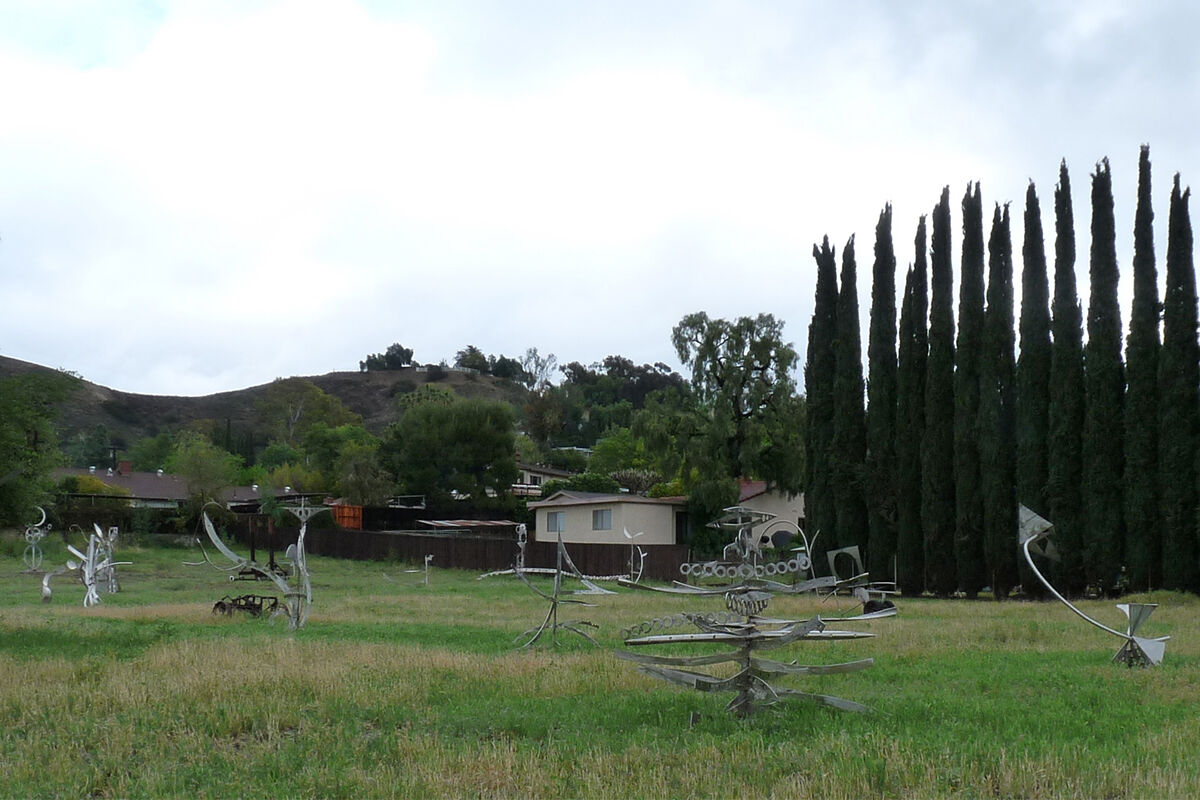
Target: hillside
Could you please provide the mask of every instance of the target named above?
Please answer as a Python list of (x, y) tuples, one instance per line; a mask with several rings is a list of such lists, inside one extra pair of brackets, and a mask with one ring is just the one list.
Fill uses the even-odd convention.
[[(126, 446), (139, 439), (162, 431), (179, 429), (197, 420), (214, 420), (244, 430), (257, 428), (256, 406), (270, 384), (264, 384), (238, 390), (197, 397), (134, 394), (113, 389), (77, 378), (78, 388), (60, 405), (57, 423), (62, 440), (104, 424), (116, 442)], [(378, 435), (394, 420), (396, 397), (429, 382), (429, 374), (413, 368), (403, 370), (370, 372), (337, 372), (316, 376), (300, 376), (342, 401), (348, 408), (362, 416), (367, 429)], [(461, 396), (519, 403), (525, 390), (487, 375), (449, 372), (438, 383), (451, 389)], [(61, 374), (48, 367), (0, 356), (0, 378), (36, 372)]]

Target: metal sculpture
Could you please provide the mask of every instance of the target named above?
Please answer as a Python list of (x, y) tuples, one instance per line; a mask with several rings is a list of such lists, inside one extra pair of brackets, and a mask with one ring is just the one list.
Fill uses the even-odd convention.
[(49, 603), (53, 596), (49, 584), (51, 579), (68, 572), (78, 571), (79, 577), (85, 588), (84, 607), (90, 607), (100, 603), (99, 588), (103, 588), (109, 593), (114, 593), (120, 590), (115, 567), (133, 563), (114, 560), (115, 547), (118, 536), (118, 527), (110, 527), (106, 535), (97, 524), (93, 524), (94, 532), (89, 538), (86, 552), (82, 552), (69, 543), (67, 550), (79, 560), (69, 559), (65, 566), (45, 575), (42, 582), (42, 600)]
[(39, 570), (43, 561), (43, 553), (40, 547), (41, 541), (52, 526), (46, 523), (47, 517), (45, 510), (37, 505), (37, 510), (41, 517), (39, 521), (26, 526), (24, 537), (27, 543), (23, 555), (23, 560), (28, 572), (34, 572)]
[[(291, 577), (296, 583), (292, 583), (276, 570), (239, 556), (221, 541), (207, 513), (202, 514), (203, 524), (209, 539), (217, 550), (233, 563), (231, 567), (219, 567), (212, 563), (204, 550), (204, 561), (224, 572), (239, 572), (250, 571), (270, 580), (279, 588), (284, 598), (283, 607), (275, 609), (271, 616), (286, 614), (290, 629), (294, 630), (303, 627), (307, 619), (312, 601), (312, 586), (307, 566), (304, 545), (308, 520), (313, 516), (329, 509), (321, 506), (307, 506), (302, 498), (300, 507), (283, 507), (300, 520), (301, 524), (297, 542), (286, 549), (285, 558), (292, 566)], [(237, 578), (235, 574), (228, 577), (231, 581)]]
[(559, 605), (564, 603), (595, 607), (592, 603), (563, 596), (562, 584), (564, 576), (564, 563), (569, 567), (571, 575), (589, 587), (587, 590), (577, 590), (570, 594), (612, 594), (612, 592), (602, 589), (583, 577), (571, 560), (559, 533), (556, 566), (554, 573), (552, 593), (546, 593), (527, 579), (525, 569), (516, 570), (515, 574), (531, 590), (550, 603), (547, 615), (540, 625), (530, 629), (517, 636), (514, 641), (529, 637), (521, 646), (527, 648), (533, 645), (549, 630), (554, 646), (558, 646), (557, 632), (561, 629), (572, 632), (588, 640), (594, 645), (598, 644), (592, 636), (579, 627), (584, 626), (598, 630), (597, 625), (587, 621), (560, 621), (558, 615)]
[(248, 594), (236, 597), (226, 595), (216, 602), (211, 613), (215, 614), (219, 613), (230, 616), (239, 611), (246, 613), (253, 617), (261, 616), (265, 612), (272, 614), (277, 611), (279, 604), (278, 598), (273, 596)]
[[(626, 580), (623, 585), (674, 594), (723, 597), (728, 614), (685, 613), (647, 621), (621, 632), (627, 647), (668, 644), (716, 643), (735, 648), (733, 652), (700, 656), (657, 656), (618, 650), (617, 656), (637, 663), (641, 671), (661, 679), (703, 691), (734, 691), (728, 709), (742, 718), (751, 715), (762, 705), (772, 705), (787, 697), (807, 699), (844, 710), (859, 712), (869, 710), (866, 706), (841, 698), (774, 687), (770, 681), (777, 675), (820, 675), (857, 671), (873, 665), (873, 658), (829, 665), (804, 665), (774, 661), (759, 657), (757, 652), (801, 641), (823, 641), (868, 638), (874, 634), (857, 631), (830, 630), (819, 615), (806, 620), (775, 619), (762, 616), (773, 594), (792, 595), (840, 586), (836, 577), (810, 578), (790, 585), (774, 579), (781, 575), (805, 575), (812, 566), (807, 551), (808, 543), (791, 558), (782, 562), (766, 562), (763, 551), (768, 542), (776, 544), (767, 533), (775, 524), (774, 515), (739, 507), (730, 507), (711, 526), (733, 533), (733, 539), (719, 562), (685, 565), (684, 575), (730, 579), (734, 582), (708, 587), (676, 582), (667, 587), (642, 586)], [(733, 662), (739, 668), (732, 677), (722, 678), (680, 667), (692, 667)], [(895, 607), (863, 614), (848, 619), (867, 621), (896, 615)], [(685, 623), (698, 629), (687, 633), (655, 633)]]
[(627, 528), (623, 528), (623, 534), (630, 544), (629, 567), (629, 580), (634, 583), (640, 582), (644, 569), (646, 553), (634, 540), (638, 537), (644, 535), (644, 531), (640, 531), (631, 535)]
[[(518, 550), (514, 566), (508, 569), (492, 571), (478, 576), (479, 581), (485, 578), (512, 575), (519, 576), (523, 573), (553, 576), (559, 572), (557, 568), (529, 567), (525, 565), (525, 549), (528, 535), (526, 525), (520, 524), (516, 526)], [(595, 584), (596, 581), (619, 581), (625, 579), (625, 576), (615, 575), (601, 576), (584, 574), (578, 570), (563, 547), (560, 535), (559, 548), (573, 576), (586, 585), (587, 591), (580, 590), (575, 593), (606, 594), (616, 594)]]
[(1125, 632), (1109, 627), (1086, 615), (1057, 591), (1038, 569), (1032, 556), (1033, 552), (1053, 561), (1059, 561), (1058, 554), (1049, 538), (1053, 531), (1054, 525), (1023, 505), (1019, 505), (1019, 541), (1026, 560), (1032, 572), (1052, 594), (1078, 616), (1097, 628), (1125, 640), (1112, 660), (1131, 666), (1156, 666), (1162, 662), (1165, 652), (1166, 643), (1171, 637), (1146, 638), (1138, 635), (1138, 631), (1151, 615), (1157, 604), (1127, 603), (1116, 605), (1128, 619)]
[[(810, 700), (843, 710), (858, 712), (870, 711), (868, 707), (852, 701), (832, 696), (776, 687), (770, 681), (777, 675), (820, 675), (853, 672), (873, 665), (872, 658), (828, 665), (800, 665), (795, 662), (785, 663), (760, 657), (759, 651), (781, 647), (799, 641), (823, 641), (868, 638), (874, 634), (856, 631), (830, 630), (819, 616), (804, 620), (771, 619), (761, 616), (771, 597), (768, 591), (746, 590), (726, 592), (725, 603), (733, 617), (718, 618), (710, 615), (686, 614), (680, 616), (699, 630), (691, 633), (634, 635), (632, 630), (625, 631), (625, 645), (629, 647), (681, 643), (716, 643), (736, 648), (733, 652), (696, 656), (656, 656), (617, 650), (616, 656), (638, 663), (640, 670), (657, 678), (703, 691), (731, 691), (735, 694), (726, 709), (741, 717), (751, 716), (760, 706), (774, 704), (788, 697)], [(680, 667), (694, 667), (732, 662), (739, 669), (733, 676), (722, 678)], [(652, 628), (661, 624), (655, 620), (644, 627)]]

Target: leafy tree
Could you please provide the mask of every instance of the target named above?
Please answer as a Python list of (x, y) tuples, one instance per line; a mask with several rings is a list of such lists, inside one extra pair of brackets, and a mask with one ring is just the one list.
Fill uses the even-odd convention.
[(501, 356), (489, 356), (489, 371), (494, 377), (505, 379), (524, 384), (528, 383), (528, 377), (518, 359)]
[(202, 435), (188, 431), (179, 436), (168, 466), (168, 471), (181, 476), (185, 479), (189, 494), (199, 502), (218, 499), (221, 490), (233, 485), (241, 464), (240, 458), (219, 448)]
[(287, 463), (300, 464), (303, 457), (300, 450), (282, 442), (271, 442), (259, 457), (258, 464), (269, 471)]
[(837, 339), (835, 343), (834, 424), (831, 461), (834, 496), (837, 506), (837, 543), (842, 547), (857, 545), (863, 554), (867, 551), (869, 533), (863, 476), (866, 447), (863, 374), (858, 307), (854, 236), (850, 237), (843, 251), (837, 312)]
[(112, 458), (112, 436), (107, 426), (101, 423), (96, 425), (88, 433), (81, 432), (72, 438), (65, 449), (68, 462), (71, 466), (80, 468), (93, 466), (110, 465)]
[(925, 403), (925, 428), (921, 457), (922, 503), (922, 526), (925, 538), (926, 588), (941, 597), (953, 593), (957, 582), (954, 555), (955, 517), (954, 429), (954, 326), (952, 306), (952, 275), (949, 194), (947, 186), (932, 214), (931, 269), (931, 292)]
[(1126, 346), (1125, 457), (1125, 483), (1124, 504), (1126, 540), (1125, 545), (1127, 576), (1131, 588), (1141, 591), (1156, 587), (1160, 581), (1161, 549), (1158, 488), (1158, 360), (1160, 347), (1158, 282), (1154, 256), (1149, 148), (1143, 145), (1140, 153), (1138, 195), (1134, 231), (1133, 279), (1134, 287), (1129, 333)]
[(1200, 379), (1196, 283), (1193, 258), (1193, 237), (1188, 208), (1189, 190), (1181, 191), (1178, 173), (1174, 179), (1170, 202), (1163, 319), (1163, 342), (1159, 364), (1160, 410), (1159, 423), (1162, 544), (1162, 585), (1165, 589), (1200, 591), (1200, 567), (1197, 563), (1198, 546), (1196, 529), (1198, 508), (1196, 463), (1197, 439), (1200, 434), (1200, 422), (1197, 418)]
[(275, 379), (268, 387), (256, 406), (257, 415), (267, 432), (267, 438), (295, 445), (302, 441), (309, 428), (318, 423), (333, 427), (345, 424), (361, 424), (361, 417), (347, 408), (338, 398), (325, 392), (311, 382), (301, 378)]
[[(1017, 496), (1019, 501), (1043, 516), (1049, 513), (1046, 504), (1046, 486), (1048, 479), (1048, 433), (1050, 394), (1049, 387), (1052, 355), (1050, 333), (1049, 288), (1040, 206), (1034, 183), (1027, 186), (1024, 222), (1022, 293), (1019, 328), (1020, 338), (1020, 352), (1017, 364), (1016, 418), (1017, 470)], [(1022, 578), (1023, 586), (1029, 582)]]
[(1068, 169), (1064, 160), (1060, 166), (1060, 178), (1055, 190), (1056, 237), (1055, 244), (1055, 281), (1052, 311), (1052, 353), (1049, 409), (1047, 506), (1056, 530), (1055, 541), (1061, 555), (1061, 562), (1055, 570), (1057, 583), (1073, 594), (1082, 591), (1086, 583), (1082, 558), (1083, 531), (1085, 523), (1082, 489), (1083, 462), (1082, 445), (1085, 394), (1083, 365), (1082, 314), (1077, 294), (1075, 270), (1076, 252), (1072, 202)]
[(47, 502), (51, 485), (50, 471), (60, 460), (54, 428), (55, 404), (66, 397), (76, 383), (60, 377), (31, 374), (0, 380), (0, 525), (14, 525), (35, 520), (34, 506)]
[(352, 504), (359, 505), (382, 505), (393, 491), (391, 481), (380, 464), (378, 441), (360, 440), (349, 440), (341, 448), (334, 467), (337, 478), (337, 484), (342, 497)]
[(655, 486), (662, 483), (662, 474), (648, 469), (626, 468), (612, 472), (611, 477), (624, 489), (635, 494), (644, 495)]
[(866, 487), (869, 526), (868, 549), (868, 569), (878, 580), (893, 574), (893, 559), (896, 553), (896, 525), (895, 448), (897, 396), (897, 375), (895, 281), (896, 261), (892, 237), (892, 208), (888, 204), (880, 215), (876, 230), (868, 349)]
[(557, 367), (557, 357), (553, 354), (541, 355), (536, 347), (530, 347), (520, 361), (528, 389), (538, 391), (542, 390), (550, 385), (550, 377), (555, 371)]
[(609, 475), (589, 471), (578, 474), (565, 479), (553, 479), (543, 484), (543, 497), (548, 497), (562, 490), (609, 494), (620, 492), (621, 487), (617, 480)]
[(134, 470), (143, 471), (154, 471), (165, 468), (175, 444), (173, 436), (168, 431), (163, 431), (153, 436), (145, 437), (135, 442), (127, 454)]
[(980, 370), (979, 446), (983, 509), (983, 525), (987, 572), (995, 599), (1005, 599), (1019, 580), (1016, 557), (1017, 527), (1015, 421), (1015, 375), (1013, 321), (1013, 274), (1011, 232), (1008, 206), (995, 208), (989, 242), (989, 266), (984, 337)]
[(1118, 283), (1111, 175), (1106, 158), (1098, 165), (1092, 181), (1092, 209), (1090, 275), (1091, 290), (1087, 316), (1088, 338), (1084, 354), (1086, 394), (1083, 443), (1085, 507), (1087, 511), (1087, 525), (1084, 543), (1085, 569), (1089, 582), (1105, 592), (1115, 590), (1122, 562), (1123, 524), (1122, 493), (1123, 461), (1123, 423), (1122, 404), (1125, 385), (1121, 355), (1121, 321), (1118, 300)]
[(831, 463), (834, 429), (836, 354), (838, 297), (836, 255), (826, 236), (820, 248), (814, 245), (813, 254), (817, 267), (813, 317), (809, 325), (805, 380), (808, 420), (805, 437), (806, 455), (805, 504), (807, 531), (812, 542), (814, 563), (820, 563), (829, 549), (833, 549), (837, 540), (837, 507), (834, 497)]
[(331, 487), (335, 482), (340, 471), (336, 465), (348, 445), (357, 444), (372, 448), (378, 448), (379, 441), (360, 425), (346, 424), (332, 428), (321, 422), (310, 427), (304, 437), (303, 448), (307, 466), (319, 472), (324, 479), (323, 484)]
[(382, 450), (383, 463), (389, 467), (406, 493), (423, 494), (433, 502), (443, 504), (453, 496), (469, 496), (475, 506), (487, 506), (489, 492), (504, 499), (518, 476), (513, 454), (515, 445), (514, 416), (508, 404), (477, 399), (460, 399), (450, 405), (422, 404), (412, 408), (390, 428)]
[(594, 446), (588, 462), (588, 471), (604, 475), (608, 475), (620, 470), (633, 469), (643, 469), (649, 466), (650, 462), (644, 441), (637, 437), (629, 427), (611, 428)]
[(980, 187), (968, 185), (963, 201), (963, 232), (958, 334), (954, 378), (954, 467), (956, 526), (954, 546), (958, 586), (969, 597), (974, 597), (985, 584), (986, 576), (984, 553), (983, 504), (979, 447), (980, 366), (984, 335), (984, 241)]
[(457, 352), (455, 356), (454, 365), (459, 368), (474, 369), (484, 373), (489, 372), (489, 364), (487, 356), (478, 348), (473, 345), (468, 345), (467, 347)]
[(368, 355), (366, 359), (360, 362), (360, 371), (398, 370), (413, 365), (413, 350), (402, 346), (397, 342), (388, 347), (385, 353)]
[(921, 447), (924, 429), (924, 401), (928, 345), (926, 324), (928, 304), (926, 218), (921, 216), (915, 240), (915, 260), (906, 277), (899, 328), (897, 387), (896, 461), (897, 525), (897, 570), (899, 589), (906, 595), (919, 596), (925, 588), (924, 541), (921, 520)]
[(399, 396), (396, 401), (398, 413), (402, 415), (412, 408), (424, 404), (430, 404), (446, 406), (453, 404), (458, 398), (457, 394), (450, 388), (431, 384), (423, 384), (413, 391)]

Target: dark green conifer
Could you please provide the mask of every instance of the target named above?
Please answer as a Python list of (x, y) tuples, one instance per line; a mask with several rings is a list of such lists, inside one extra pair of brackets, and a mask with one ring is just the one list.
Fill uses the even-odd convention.
[(1121, 356), (1121, 322), (1117, 295), (1118, 283), (1111, 173), (1105, 158), (1098, 166), (1092, 180), (1092, 213), (1090, 267), (1090, 296), (1087, 315), (1088, 338), (1085, 348), (1085, 407), (1083, 458), (1087, 466), (1083, 483), (1087, 524), (1084, 541), (1084, 563), (1088, 582), (1102, 592), (1111, 592), (1117, 584), (1121, 570), (1124, 520), (1122, 496), (1123, 460), (1123, 416), (1124, 374)]
[(862, 554), (866, 555), (869, 529), (862, 477), (866, 452), (866, 436), (861, 341), (859, 322), (854, 238), (852, 235), (844, 248), (837, 309), (837, 338), (835, 343), (834, 430), (831, 454), (833, 488), (837, 514), (836, 529), (838, 547), (858, 546)]
[(955, 506), (954, 443), (954, 334), (949, 191), (946, 187), (938, 204), (933, 211), (931, 251), (931, 290), (925, 406), (925, 429), (922, 445), (921, 479), (922, 483), (922, 524), (925, 540), (926, 589), (940, 596), (948, 596), (955, 590), (957, 581), (954, 551)]
[(983, 524), (988, 579), (996, 599), (1005, 599), (1018, 581), (1016, 544), (1017, 538), (1015, 411), (1015, 376), (1013, 322), (1012, 251), (1009, 212), (1006, 205), (995, 209), (989, 241), (989, 265), (984, 338), (980, 368), (979, 448), (983, 506)]
[(895, 573), (897, 495), (895, 481), (896, 384), (897, 380), (895, 277), (896, 263), (892, 234), (892, 208), (888, 204), (881, 213), (876, 229), (868, 351), (866, 489), (869, 528), (867, 568), (875, 580), (891, 580)]
[(980, 366), (984, 335), (984, 247), (981, 194), (978, 183), (968, 186), (963, 201), (963, 233), (957, 343), (954, 376), (954, 474), (956, 506), (956, 524), (954, 546), (958, 586), (969, 597), (975, 597), (986, 582), (983, 527), (983, 501), (979, 460), (978, 425), (980, 390)]
[(1200, 383), (1200, 350), (1197, 346), (1197, 295), (1193, 256), (1193, 240), (1188, 207), (1190, 189), (1181, 193), (1178, 173), (1174, 179), (1169, 214), (1163, 320), (1163, 339), (1159, 365), (1160, 417), (1160, 499), (1162, 534), (1162, 587), (1175, 590), (1200, 591), (1200, 568), (1198, 564), (1196, 458), (1200, 421), (1197, 416), (1200, 399), (1197, 388)]
[(836, 506), (832, 489), (830, 456), (834, 429), (834, 384), (836, 367), (835, 344), (837, 333), (837, 310), (838, 296), (836, 258), (826, 236), (820, 248), (814, 245), (813, 252), (817, 267), (817, 275), (813, 316), (809, 327), (805, 379), (807, 417), (806, 436), (806, 490), (805, 495), (806, 533), (813, 544), (813, 559), (819, 570), (826, 551), (836, 546)]
[(1040, 205), (1034, 185), (1031, 181), (1027, 188), (1024, 218), (1024, 226), (1021, 312), (1019, 325), (1020, 345), (1017, 366), (1017, 384), (1015, 416), (1017, 455), (1017, 496), (1019, 501), (1042, 516), (1048, 516), (1045, 498), (1048, 469), (1049, 386), (1051, 366), (1051, 348), (1048, 277)]
[[(1050, 569), (1054, 584), (1070, 594), (1080, 593), (1086, 585), (1082, 558), (1084, 518), (1082, 494), (1082, 437), (1084, 410), (1084, 381), (1081, 307), (1078, 300), (1075, 268), (1076, 252), (1072, 202), (1068, 170), (1064, 159), (1060, 166), (1060, 178), (1055, 190), (1056, 231), (1054, 296), (1052, 310), (1052, 354), (1049, 408), (1047, 506), (1050, 520), (1055, 526), (1055, 544), (1061, 555), (1061, 562)], [(1042, 595), (1041, 584), (1030, 583), (1025, 588), (1032, 593)]]
[(1158, 407), (1159, 301), (1153, 240), (1151, 190), (1151, 171), (1148, 146), (1142, 146), (1140, 155), (1138, 193), (1134, 230), (1133, 278), (1134, 288), (1129, 332), (1126, 347), (1126, 395), (1124, 411), (1125, 455), (1124, 501), (1126, 570), (1130, 588), (1140, 591), (1157, 588), (1161, 581), (1161, 549), (1158, 490)]
[(925, 589), (924, 541), (921, 517), (921, 449), (924, 430), (926, 365), (928, 347), (927, 332), (928, 287), (926, 218), (921, 216), (915, 241), (915, 262), (907, 273), (901, 312), (898, 351), (896, 444), (897, 539), (897, 569), (899, 589), (905, 596), (919, 596)]

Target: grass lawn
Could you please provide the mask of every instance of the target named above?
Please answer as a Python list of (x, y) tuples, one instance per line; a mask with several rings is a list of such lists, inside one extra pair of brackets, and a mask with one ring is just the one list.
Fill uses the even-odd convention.
[[(845, 675), (778, 678), (777, 685), (845, 697), (877, 709), (861, 716), (794, 700), (742, 721), (723, 710), (729, 696), (696, 692), (652, 679), (613, 655), (624, 626), (684, 611), (723, 611), (720, 599), (682, 598), (633, 591), (588, 598), (596, 607), (563, 606), (560, 616), (599, 624), (598, 648), (567, 632), (558, 643), (519, 651), (512, 640), (544, 617), (547, 604), (516, 580), (434, 568), (428, 587), (401, 565), (310, 557), (315, 600), (307, 627), (290, 633), (284, 620), (214, 617), (211, 607), (223, 594), (272, 593), (269, 583), (232, 582), (210, 567), (184, 566), (197, 552), (163, 547), (120, 547), (122, 591), (85, 610), (82, 587), (63, 576), (52, 583), (54, 602), (40, 602), (40, 576), (23, 573), (23, 540), (10, 531), (0, 549), (0, 797), (817, 797), (1033, 797), (1144, 798), (1200, 796), (1200, 598), (1164, 592), (1132, 599), (1161, 603), (1143, 634), (1173, 636), (1161, 668), (1129, 670), (1110, 661), (1120, 641), (1086, 625), (1058, 603), (899, 600), (900, 616), (870, 624), (876, 639), (794, 645), (770, 655), (806, 664), (875, 658), (872, 669)], [(838, 611), (811, 598), (779, 598), (766, 613), (793, 618)], [(1125, 624), (1113, 601), (1082, 602), (1084, 611), (1119, 629)], [(67, 560), (60, 539), (46, 538), (46, 569)]]

